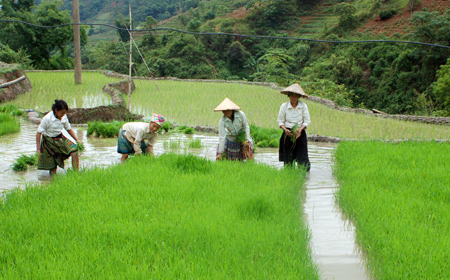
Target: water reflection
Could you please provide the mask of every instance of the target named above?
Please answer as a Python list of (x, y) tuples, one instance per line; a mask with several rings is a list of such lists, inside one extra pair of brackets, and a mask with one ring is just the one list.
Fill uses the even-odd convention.
[[(334, 196), (337, 186), (331, 170), (332, 154), (335, 149), (335, 144), (309, 143), (309, 150), (312, 167), (307, 177), (306, 186), (306, 200), (304, 204), (304, 211), (312, 236), (313, 256), (320, 269), (323, 279), (366, 279), (365, 270), (355, 249), (354, 232), (353, 226), (343, 218), (339, 208), (335, 205)], [(51, 180), (48, 171), (38, 171), (35, 166), (24, 172), (14, 172), (11, 167), (14, 161), (22, 154), (33, 154), (36, 149), (36, 133), (38, 125), (23, 122), (19, 133), (0, 137), (0, 156), (2, 160), (0, 164), (0, 192), (18, 187), (22, 188), (31, 183), (47, 183)], [(204, 134), (189, 135), (181, 134), (159, 135), (154, 149), (156, 156), (168, 151), (182, 153), (188, 152), (215, 161), (218, 135)], [(116, 151), (116, 139), (103, 139), (87, 137), (86, 129), (74, 127), (76, 135), (85, 145), (85, 151), (80, 160), (81, 168), (104, 167), (120, 163), (120, 155)], [(258, 148), (254, 156), (256, 162), (263, 163), (280, 168), (284, 165), (278, 161), (278, 149), (268, 148)], [(189, 148), (187, 142), (199, 138), (202, 144), (202, 148)], [(180, 146), (175, 149), (171, 149), (163, 142), (180, 140)], [(71, 166), (71, 161), (66, 160), (66, 169)], [(66, 171), (58, 168), (59, 174)]]

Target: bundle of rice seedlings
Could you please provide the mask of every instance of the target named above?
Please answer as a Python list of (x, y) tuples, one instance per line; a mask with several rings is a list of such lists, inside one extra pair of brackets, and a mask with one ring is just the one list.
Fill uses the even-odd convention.
[(242, 143), (246, 141), (247, 140), (246, 135), (246, 133), (244, 129), (241, 129), (238, 133), (238, 135), (236, 137), (236, 142)]
[(291, 137), (291, 141), (295, 143), (297, 136), (296, 138), (295, 131), (299, 128), (297, 123), (292, 129), (291, 131), (293, 134)]
[(85, 147), (83, 143), (79, 142), (75, 144), (77, 145), (76, 146), (78, 153), (78, 155), (80, 155), (84, 153), (85, 149)]
[(13, 165), (12, 168), (14, 171), (24, 171), (28, 169), (28, 166), (33, 166), (37, 165), (38, 161), (38, 156), (37, 154), (31, 155), (26, 155), (22, 154), (16, 161)]
[(194, 134), (196, 132), (194, 128), (190, 127), (187, 127), (184, 131), (185, 134)]

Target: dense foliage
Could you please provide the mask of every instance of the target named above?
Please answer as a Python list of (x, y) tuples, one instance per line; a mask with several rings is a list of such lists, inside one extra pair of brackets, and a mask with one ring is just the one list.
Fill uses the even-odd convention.
[[(73, 67), (73, 59), (67, 56), (66, 50), (68, 42), (73, 41), (73, 28), (69, 26), (60, 27), (52, 29), (44, 28), (40, 28), (21, 23), (0, 22), (0, 56), (4, 62), (28, 64), (41, 69), (64, 69)], [(0, 12), (0, 19), (18, 20), (37, 25), (48, 26), (59, 25), (69, 23), (73, 20), (67, 11), (61, 11), (60, 8), (63, 2), (58, 0), (44, 1), (35, 7), (33, 0), (18, 1), (10, 0), (3, 0)], [(81, 35), (83, 44), (87, 42), (87, 36), (84, 28), (81, 28)]]
[[(382, 110), (388, 113), (450, 116), (448, 87), (449, 72), (445, 66), (450, 53), (449, 49), (409, 44), (387, 43), (331, 44), (292, 40), (284, 40), (212, 35), (186, 34), (173, 31), (148, 31), (134, 35), (141, 54), (135, 51), (133, 55), (134, 75), (160, 77), (208, 79), (243, 80), (263, 82), (274, 82), (283, 86), (299, 81), (308, 93), (334, 100), (338, 105)], [(305, 30), (297, 26), (316, 28), (312, 38), (339, 41), (372, 39), (414, 41), (448, 46), (450, 41), (450, 11), (442, 13), (425, 10), (416, 12), (410, 18), (411, 32), (403, 35), (396, 34), (394, 38), (360, 33), (356, 29), (367, 20), (376, 16), (386, 19), (400, 13), (405, 1), (396, 0), (386, 1), (349, 1), (325, 0), (321, 2), (305, 0), (278, 0), (226, 1), (222, 0), (202, 1), (197, 0), (183, 1), (146, 1), (130, 0), (116, 5), (122, 14), (127, 14), (128, 4), (133, 5), (135, 29), (149, 29), (157, 27), (157, 21), (176, 15), (162, 26), (195, 32), (258, 35), (285, 37), (306, 37)], [(128, 32), (122, 32), (120, 40), (104, 40), (94, 45), (86, 45), (82, 51), (82, 61), (84, 69), (100, 69), (111, 70), (121, 73), (128, 73)], [(66, 68), (70, 63), (56, 63), (64, 58), (65, 45), (57, 46), (61, 51), (51, 56), (49, 51), (37, 57), (29, 55), (30, 50), (0, 39), (0, 57), (8, 57), (23, 61), (30, 58), (38, 68)], [(318, 27), (313, 24), (305, 24), (299, 15), (313, 15), (315, 13), (335, 18), (335, 22)], [(99, 0), (89, 1), (90, 13), (98, 12)], [(236, 17), (223, 15), (244, 6), (240, 11), (247, 15)], [(81, 5), (82, 14), (88, 18), (90, 14), (82, 10), (87, 8)], [(418, 1), (410, 1), (411, 12)], [(115, 25), (122, 26), (122, 21), (116, 18)], [(71, 1), (64, 3), (64, 8), (70, 8)], [(11, 25), (17, 29), (21, 25)], [(35, 48), (40, 51), (49, 49)]]

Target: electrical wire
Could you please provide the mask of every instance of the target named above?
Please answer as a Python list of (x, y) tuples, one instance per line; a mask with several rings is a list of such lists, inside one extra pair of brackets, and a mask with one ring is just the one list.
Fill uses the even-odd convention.
[(98, 24), (69, 23), (60, 25), (50, 26), (46, 26), (38, 25), (18, 20), (4, 20), (0, 19), (0, 22), (16, 22), (25, 24), (41, 28), (54, 28), (72, 25), (95, 25), (106, 26), (120, 30), (131, 32), (139, 32), (162, 31), (173, 31), (187, 34), (198, 35), (212, 35), (229, 36), (251, 38), (270, 39), (291, 40), (304, 41), (325, 43), (340, 44), (368, 43), (385, 43), (408, 44), (412, 44), (421, 45), (440, 48), (450, 49), (450, 46), (412, 41), (381, 40), (357, 40), (337, 41), (314, 39), (301, 38), (289, 37), (267, 36), (255, 35), (249, 35), (229, 33), (198, 32), (193, 32), (181, 30), (170, 28), (158, 28), (135, 30), (130, 30), (111, 25), (96, 23)]

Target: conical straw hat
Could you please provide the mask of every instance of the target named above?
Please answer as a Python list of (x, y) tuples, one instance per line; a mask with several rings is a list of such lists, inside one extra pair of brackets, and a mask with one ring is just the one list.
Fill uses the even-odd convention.
[(298, 83), (296, 83), (288, 87), (281, 91), (282, 95), (283, 94), (289, 95), (287, 94), (292, 93), (302, 96), (300, 97), (308, 97), (308, 96), (301, 87)]
[(241, 108), (228, 98), (225, 98), (224, 101), (223, 101), (213, 110), (216, 111), (235, 110), (240, 110)]

